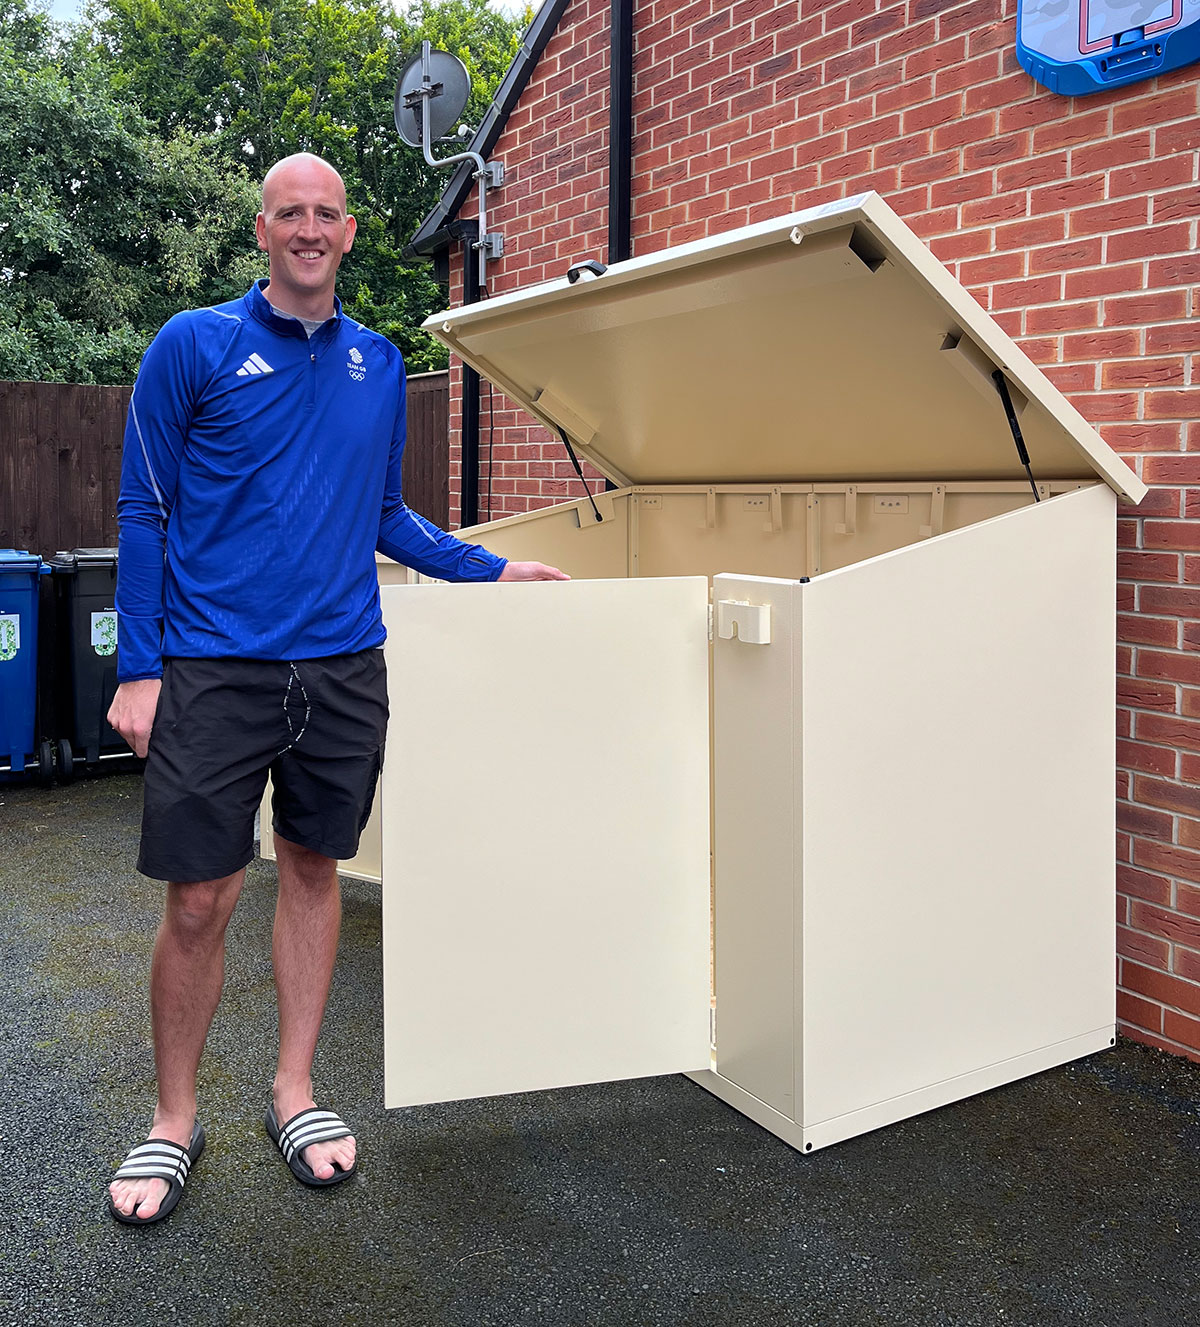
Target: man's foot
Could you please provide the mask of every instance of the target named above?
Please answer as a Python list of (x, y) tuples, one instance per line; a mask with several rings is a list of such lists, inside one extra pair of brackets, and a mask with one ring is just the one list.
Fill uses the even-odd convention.
[(148, 1140), (130, 1150), (109, 1187), (110, 1208), (114, 1217), (125, 1224), (150, 1224), (167, 1216), (178, 1202), (192, 1165), (202, 1153), (205, 1143), (204, 1131), (193, 1119), (185, 1127), (177, 1122), (166, 1122), (157, 1113)]
[[(267, 1133), (277, 1145), (296, 1177), (306, 1184), (325, 1186), (349, 1177), (356, 1165), (356, 1141), (343, 1121), (331, 1112), (318, 1110), (310, 1093), (290, 1095), (277, 1090), (265, 1121)], [(306, 1138), (316, 1138), (311, 1142), (305, 1143)]]

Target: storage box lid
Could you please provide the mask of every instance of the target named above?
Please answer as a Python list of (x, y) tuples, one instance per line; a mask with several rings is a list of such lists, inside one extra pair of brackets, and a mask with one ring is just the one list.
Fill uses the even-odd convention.
[(100, 548), (76, 548), (69, 551), (59, 551), (47, 561), (57, 571), (67, 573), (76, 571), (83, 566), (115, 566), (118, 560), (118, 549), (114, 547), (102, 547)]
[(39, 555), (25, 551), (12, 549), (0, 549), (0, 573), (13, 572), (22, 572), (27, 574), (40, 568), (41, 560)]
[(1138, 502), (1146, 488), (1040, 371), (876, 194), (867, 194), (612, 266), (600, 276), (571, 284), (566, 277), (429, 318), (423, 326), (552, 430), (562, 428), (580, 453), (618, 484), (1022, 479), (1026, 476), (993, 372), (1002, 371), (1036, 479), (1100, 478), (1122, 496)]

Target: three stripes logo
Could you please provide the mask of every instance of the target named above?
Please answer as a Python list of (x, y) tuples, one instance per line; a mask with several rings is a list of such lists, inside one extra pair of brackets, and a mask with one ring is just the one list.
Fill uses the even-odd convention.
[(251, 355), (237, 371), (236, 376), (242, 377), (251, 376), (257, 376), (274, 372), (273, 368), (256, 352)]

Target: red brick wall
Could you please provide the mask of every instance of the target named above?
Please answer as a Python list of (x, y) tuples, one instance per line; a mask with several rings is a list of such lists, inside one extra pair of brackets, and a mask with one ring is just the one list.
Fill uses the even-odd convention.
[[(1017, 66), (1014, 50), (1016, 0), (787, 0), (639, 0), (635, 34), (634, 252), (644, 253), (869, 189), (878, 190), (1152, 488), (1147, 500), (1120, 520), (1118, 857), (1119, 1017), (1125, 1034), (1200, 1059), (1200, 621), (1200, 327), (1196, 314), (1200, 65), (1113, 92), (1074, 100), (1047, 94)], [(489, 284), (496, 293), (560, 274), (580, 256), (606, 257), (607, 195), (608, 5), (600, 0), (572, 0), (495, 152), (510, 174), (490, 213), (509, 250)], [(497, 395), (492, 513), (519, 513), (579, 492), (560, 445)]]

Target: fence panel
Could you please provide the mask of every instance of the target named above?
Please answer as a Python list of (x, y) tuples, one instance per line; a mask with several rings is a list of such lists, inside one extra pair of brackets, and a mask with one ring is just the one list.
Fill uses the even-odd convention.
[[(131, 387), (0, 381), (0, 546), (30, 550), (45, 557), (62, 548), (116, 546), (118, 532), (116, 514), (123, 437)], [(449, 516), (448, 373), (416, 375), (408, 383), (408, 438), (404, 466), (405, 498), (411, 507), (444, 528)]]

